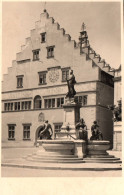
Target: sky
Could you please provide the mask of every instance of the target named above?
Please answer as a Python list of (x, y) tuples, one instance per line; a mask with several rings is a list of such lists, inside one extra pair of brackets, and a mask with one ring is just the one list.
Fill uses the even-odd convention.
[[(78, 41), (79, 35), (81, 30), (81, 26), (84, 21), (88, 35), (88, 36), (91, 47), (95, 50), (97, 54), (100, 54), (101, 58), (105, 60), (112, 68), (118, 68), (121, 63), (121, 11), (120, 13), (121, 7), (119, 2), (47, 2), (46, 5), (47, 12), (49, 13), (49, 16), (53, 17), (60, 25), (60, 27), (65, 29), (66, 33), (71, 35), (72, 40)], [(45, 4), (44, 2), (3, 2), (2, 5), (2, 73), (4, 74), (8, 73), (7, 68), (12, 66), (12, 60), (16, 60), (16, 53), (21, 52), (21, 45), (25, 44), (25, 38), (30, 37), (30, 30), (35, 28), (35, 22), (40, 19), (40, 14), (43, 12)]]

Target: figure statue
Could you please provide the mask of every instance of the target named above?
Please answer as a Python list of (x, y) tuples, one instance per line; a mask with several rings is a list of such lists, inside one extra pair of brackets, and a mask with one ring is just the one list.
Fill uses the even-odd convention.
[(48, 120), (46, 120), (43, 126), (43, 129), (39, 134), (40, 139), (45, 139), (49, 140), (53, 138), (50, 137), (52, 137), (53, 131), (51, 126), (48, 122)]
[(77, 138), (77, 139), (81, 139), (87, 141), (88, 138), (87, 127), (83, 118), (81, 118), (79, 122), (79, 123), (76, 124)]
[(67, 81), (68, 87), (68, 94), (67, 92), (66, 97), (73, 98), (76, 94), (76, 90), (75, 92), (74, 86), (76, 82), (75, 77), (73, 73), (73, 70), (71, 70), (69, 78)]
[(99, 129), (99, 124), (98, 126), (97, 121), (94, 121), (92, 126), (91, 127), (91, 131), (92, 135), (90, 139), (91, 140), (103, 140), (103, 135), (101, 131)]
[(115, 121), (113, 122), (118, 121), (122, 121), (122, 103), (120, 99), (118, 102), (118, 106), (112, 105), (108, 105), (108, 109), (112, 111), (114, 116), (113, 120)]

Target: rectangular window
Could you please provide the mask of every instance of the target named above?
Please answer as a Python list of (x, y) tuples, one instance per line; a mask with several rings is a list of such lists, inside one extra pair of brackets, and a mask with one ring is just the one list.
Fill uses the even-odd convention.
[(11, 103), (11, 112), (13, 109), (13, 103)]
[(55, 99), (46, 99), (44, 100), (45, 104), (45, 108), (54, 108), (55, 106)]
[(46, 72), (40, 72), (38, 73), (39, 75), (39, 84), (46, 84)]
[(15, 110), (17, 110), (17, 102), (15, 102)]
[(28, 103), (28, 107), (27, 105), (29, 111), (31, 108), (31, 101), (26, 102)]
[(52, 99), (52, 108), (56, 107), (55, 106), (55, 99)]
[(23, 139), (25, 140), (29, 140), (30, 138), (30, 128), (31, 124), (24, 124), (23, 127)]
[(83, 107), (84, 106), (87, 105), (87, 95), (83, 95), (85, 96), (75, 96), (75, 102), (77, 103), (81, 103)]
[(47, 58), (51, 58), (54, 57), (54, 47), (56, 46), (49, 46), (51, 47), (47, 47)]
[(31, 108), (31, 101), (26, 101), (22, 102), (16, 102), (12, 103), (14, 102), (10, 103), (5, 103), (4, 106), (4, 110), (7, 111), (12, 111), (16, 110), (14, 111), (23, 110), (30, 110)]
[(8, 126), (8, 140), (14, 140), (15, 138), (15, 124), (11, 125), (10, 123)]
[(6, 102), (4, 105), (4, 110), (7, 111), (8, 111), (8, 104)]
[(82, 103), (83, 105), (87, 105), (87, 96), (83, 96), (83, 100)]
[(17, 76), (17, 88), (22, 88), (23, 86), (23, 75), (19, 76)]
[(39, 50), (34, 50), (32, 51), (33, 53), (33, 60), (36, 61), (34, 60), (39, 60)]
[(68, 80), (69, 78), (69, 69), (64, 69), (66, 70), (62, 70), (62, 81), (64, 82)]
[(20, 102), (15, 102), (15, 110), (20, 110)]
[(64, 103), (64, 98), (57, 98), (57, 107), (62, 107), (62, 106)]
[(41, 34), (41, 43), (47, 42), (46, 41), (46, 32), (42, 33)]
[(56, 133), (60, 132), (61, 130), (62, 124), (64, 123), (55, 123), (54, 126), (55, 137), (56, 137)]
[(45, 101), (45, 108), (48, 108), (48, 100), (47, 99), (43, 100)]
[(23, 110), (30, 110), (31, 108), (31, 101), (24, 101), (23, 103), (22, 101), (21, 108)]

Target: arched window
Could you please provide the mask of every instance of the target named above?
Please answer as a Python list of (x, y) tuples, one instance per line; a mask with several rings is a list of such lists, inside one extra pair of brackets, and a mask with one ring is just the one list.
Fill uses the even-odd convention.
[(38, 109), (42, 107), (42, 101), (40, 96), (35, 96), (34, 101), (34, 109)]

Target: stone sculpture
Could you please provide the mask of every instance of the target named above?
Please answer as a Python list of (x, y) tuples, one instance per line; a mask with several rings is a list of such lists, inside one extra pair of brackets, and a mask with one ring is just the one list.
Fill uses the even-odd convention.
[(74, 98), (75, 94), (76, 96), (76, 90), (75, 92), (74, 86), (76, 82), (75, 77), (73, 73), (73, 70), (71, 70), (69, 78), (67, 81), (68, 87), (68, 93), (66, 94), (66, 98)]
[(79, 122), (76, 124), (77, 138), (77, 139), (81, 139), (87, 141), (88, 138), (87, 127), (85, 124), (85, 122), (83, 118), (81, 118)]
[(112, 111), (114, 116), (113, 120), (115, 121), (113, 122), (118, 121), (116, 122), (121, 121), (122, 121), (122, 103), (120, 99), (118, 102), (118, 106), (112, 105), (108, 105), (108, 109)]
[(52, 138), (53, 131), (51, 126), (48, 122), (48, 120), (46, 121), (45, 122), (42, 128), (41, 129), (40, 133), (39, 134), (40, 139), (44, 139), (48, 140), (52, 139), (51, 136)]
[(97, 121), (94, 121), (92, 126), (91, 127), (91, 131), (92, 135), (90, 139), (91, 140), (103, 140), (103, 135), (101, 131), (99, 129), (99, 124), (98, 126)]

